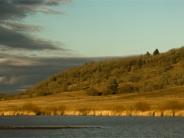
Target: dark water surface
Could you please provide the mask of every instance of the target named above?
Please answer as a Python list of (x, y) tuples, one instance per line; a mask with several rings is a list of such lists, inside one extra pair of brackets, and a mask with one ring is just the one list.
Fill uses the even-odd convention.
[[(15, 117), (0, 117), (0, 138), (184, 138), (184, 118), (154, 117), (97, 117), (80, 117), (66, 116), (62, 117), (58, 116), (37, 116), (33, 117), (23, 116), (19, 116)], [(60, 126), (65, 127), (58, 129), (51, 129), (47, 128), (43, 129), (1, 129), (6, 126), (30, 127), (37, 127), (41, 126), (45, 127), (54, 126)], [(75, 128), (67, 128), (68, 126), (73, 127), (78, 126)], [(79, 127), (82, 126), (82, 128)]]

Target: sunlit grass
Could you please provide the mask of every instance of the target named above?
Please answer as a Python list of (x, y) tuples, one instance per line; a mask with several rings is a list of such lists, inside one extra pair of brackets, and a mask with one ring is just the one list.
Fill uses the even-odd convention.
[(176, 112), (184, 110), (184, 92), (183, 94), (184, 88), (182, 87), (173, 88), (160, 91), (149, 92), (139, 93), (128, 93), (112, 95), (100, 96), (90, 96), (83, 91), (68, 92), (46, 96), (39, 97), (33, 98), (20, 99), (4, 101), (0, 101), (0, 111), (7, 111), (11, 110), (18, 111), (28, 111), (33, 112), (37, 115), (64, 115), (68, 112), (71, 112), (71, 114), (75, 114), (84, 115), (93, 114), (93, 112), (102, 111), (113, 112), (113, 114), (120, 114), (124, 112), (128, 115), (132, 115), (136, 113), (143, 112), (150, 112), (149, 114), (155, 116), (159, 111), (159, 114), (166, 114), (166, 111), (171, 112), (171, 114), (175, 114)]

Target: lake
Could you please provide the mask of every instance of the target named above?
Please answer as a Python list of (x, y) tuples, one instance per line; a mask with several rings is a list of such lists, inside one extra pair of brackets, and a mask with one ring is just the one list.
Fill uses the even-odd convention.
[[(0, 138), (184, 138), (184, 118), (176, 117), (177, 118), (167, 117), (97, 117), (75, 116), (30, 116), (17, 116), (13, 117), (0, 117)], [(49, 129), (50, 126), (55, 127), (60, 127), (62, 128)], [(37, 128), (36, 127), (42, 126), (44, 128)], [(4, 128), (7, 127), (13, 127), (15, 128)], [(31, 126), (35, 128), (28, 128)], [(17, 127), (22, 127), (20, 128)]]

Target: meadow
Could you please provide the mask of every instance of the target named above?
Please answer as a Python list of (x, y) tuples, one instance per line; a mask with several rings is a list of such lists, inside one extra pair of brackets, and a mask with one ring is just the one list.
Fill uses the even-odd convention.
[(108, 116), (184, 116), (184, 87), (176, 87), (178, 88), (173, 88), (151, 92), (139, 93), (129, 93), (112, 95), (100, 96), (89, 96), (86, 92), (82, 91), (66, 92), (56, 94), (47, 96), (43, 96), (32, 98), (15, 99), (9, 100), (4, 100), (0, 101), (0, 114), (3, 115), (85, 115)]

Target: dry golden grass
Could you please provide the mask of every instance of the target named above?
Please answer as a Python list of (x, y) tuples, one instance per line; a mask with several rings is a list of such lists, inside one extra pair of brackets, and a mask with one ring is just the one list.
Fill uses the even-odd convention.
[(31, 111), (35, 112), (37, 115), (42, 114), (48, 115), (52, 115), (56, 114), (63, 115), (65, 111), (78, 111), (82, 113), (81, 115), (87, 115), (90, 111), (109, 110), (116, 112), (129, 111), (139, 111), (143, 112), (148, 111), (158, 111), (170, 110), (175, 111), (184, 110), (184, 87), (167, 89), (160, 91), (140, 93), (129, 93), (112, 95), (104, 96), (89, 96), (83, 91), (66, 92), (53, 95), (33, 98), (10, 100), (0, 101), (0, 111), (20, 110)]
[(143, 111), (149, 111), (151, 109), (150, 104), (149, 104), (146, 102), (138, 102), (134, 104), (133, 108), (134, 110)]
[(39, 106), (35, 104), (31, 103), (26, 103), (22, 105), (20, 105), (22, 106), (17, 108), (17, 110), (15, 107), (15, 110), (26, 111), (33, 112), (37, 114), (35, 115), (40, 115), (41, 114), (41, 110)]

